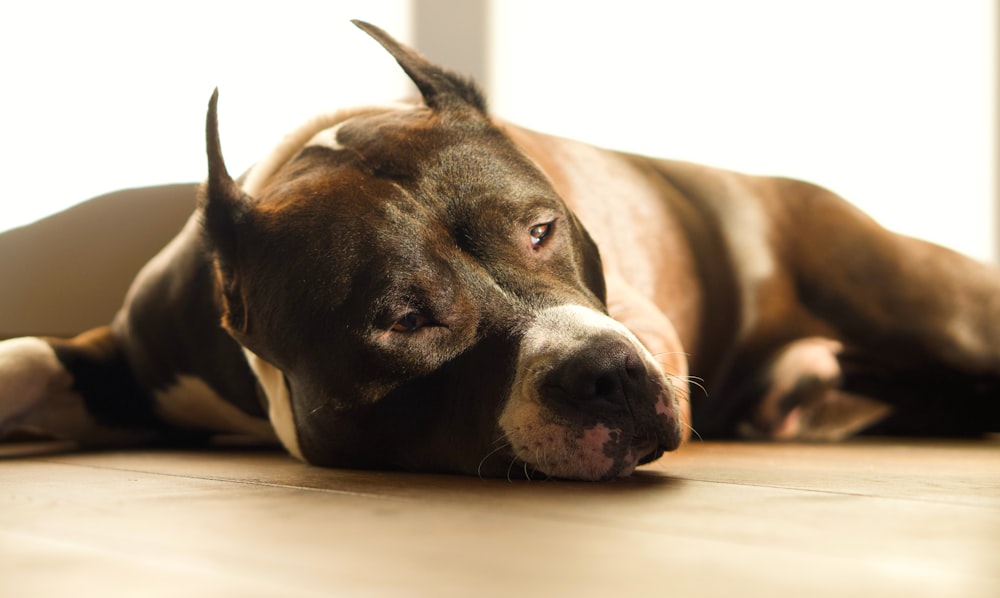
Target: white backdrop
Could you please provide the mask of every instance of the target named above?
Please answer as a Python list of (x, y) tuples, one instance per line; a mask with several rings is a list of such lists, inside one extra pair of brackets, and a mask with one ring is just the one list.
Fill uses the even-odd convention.
[(994, 256), (995, 91), (997, 72), (995, 39), (996, 7), (992, 0), (618, 0), (614, 2), (506, 0), (493, 2), (492, 105), (513, 120), (538, 128), (612, 147), (711, 164), (755, 173), (787, 175), (820, 183), (841, 194), (895, 230), (928, 238), (984, 259)]
[[(820, 183), (844, 195), (896, 230), (926, 237), (984, 259), (993, 256), (996, 85), (995, 2), (987, 0), (495, 0), (490, 8), (488, 87), (495, 112), (523, 124), (607, 146), (760, 173), (789, 175)], [(411, 14), (423, 0), (291, 0), (281, 3), (180, 0), (162, 3), (59, 0), (0, 4), (0, 161), (5, 187), (0, 230), (21, 224), (99, 193), (125, 187), (203, 178), (203, 117), (208, 96), (218, 84), (223, 147), (233, 173), (246, 168), (289, 129), (314, 112), (354, 103), (395, 99), (410, 90), (389, 56), (347, 22), (351, 17), (372, 20), (405, 41), (411, 39)], [(456, 22), (442, 25), (444, 33), (464, 26)]]
[(207, 103), (214, 87), (220, 87), (220, 131), (229, 171), (239, 173), (271, 148), (282, 136), (314, 113), (365, 102), (394, 100), (410, 90), (390, 57), (349, 21), (352, 17), (370, 20), (409, 40), (410, 3), (406, 0), (290, 0), (279, 2), (186, 0), (143, 2), (115, 0), (0, 2), (0, 161), (4, 182), (0, 230), (22, 224), (98, 194), (126, 187), (201, 180), (205, 176), (204, 121)]

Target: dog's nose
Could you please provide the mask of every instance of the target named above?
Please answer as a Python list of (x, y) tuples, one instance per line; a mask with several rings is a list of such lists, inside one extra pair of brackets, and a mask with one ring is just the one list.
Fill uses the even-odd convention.
[(556, 400), (572, 402), (576, 405), (592, 404), (598, 406), (625, 407), (630, 397), (635, 397), (646, 389), (647, 371), (635, 348), (625, 342), (615, 339), (599, 343), (594, 343), (575, 352), (563, 360), (551, 370), (542, 383), (543, 392)]

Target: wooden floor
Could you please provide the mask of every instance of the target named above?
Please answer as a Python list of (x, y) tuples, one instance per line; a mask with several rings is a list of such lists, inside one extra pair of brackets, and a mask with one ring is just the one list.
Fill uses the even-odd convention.
[(490, 480), (458, 477), (326, 470), (303, 465), (280, 453), (242, 449), (182, 452), (39, 453), (37, 444), (0, 445), (0, 596), (630, 596), (934, 596), (1000, 596), (1000, 442), (868, 442), (839, 445), (775, 445), (694, 443), (627, 480), (608, 484)]

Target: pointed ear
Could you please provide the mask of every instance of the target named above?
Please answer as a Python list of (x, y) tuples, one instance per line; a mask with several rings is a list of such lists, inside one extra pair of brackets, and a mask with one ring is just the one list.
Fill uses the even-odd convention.
[(240, 224), (249, 220), (252, 214), (252, 200), (229, 175), (222, 155), (218, 129), (217, 105), (218, 101), (218, 88), (210, 99), (206, 123), (206, 146), (208, 162), (208, 177), (201, 199), (200, 205), (203, 215), (205, 228), (215, 248), (226, 258), (234, 258), (238, 239), (237, 230)]
[(483, 114), (487, 112), (486, 102), (482, 93), (472, 80), (436, 65), (414, 50), (400, 43), (382, 29), (364, 21), (352, 20), (353, 23), (377, 41), (391, 54), (420, 91), (427, 106), (433, 109), (439, 109), (466, 105), (474, 108)]
[(232, 331), (246, 333), (249, 325), (244, 294), (241, 289), (238, 267), (241, 240), (245, 239), (252, 222), (252, 200), (229, 175), (222, 156), (217, 117), (218, 88), (210, 99), (206, 123), (206, 140), (208, 163), (208, 178), (202, 189), (199, 204), (202, 217), (205, 237), (215, 254), (216, 273), (224, 303), (224, 325)]

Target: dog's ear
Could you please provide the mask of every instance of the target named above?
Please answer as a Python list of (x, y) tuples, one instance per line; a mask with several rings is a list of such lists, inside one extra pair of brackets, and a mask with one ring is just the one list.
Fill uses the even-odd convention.
[(482, 93), (476, 84), (470, 79), (438, 66), (432, 63), (416, 51), (400, 43), (381, 28), (360, 20), (352, 20), (354, 24), (375, 39), (391, 54), (420, 91), (427, 106), (433, 109), (438, 109), (464, 106), (471, 106), (483, 114), (487, 112), (486, 102)]
[(238, 267), (241, 239), (245, 237), (253, 219), (252, 200), (229, 175), (222, 156), (217, 117), (218, 88), (210, 99), (206, 123), (206, 145), (208, 161), (208, 178), (201, 191), (199, 203), (206, 238), (215, 255), (216, 274), (222, 294), (224, 314), (223, 324), (233, 332), (246, 334), (249, 325), (244, 294), (241, 289)]

